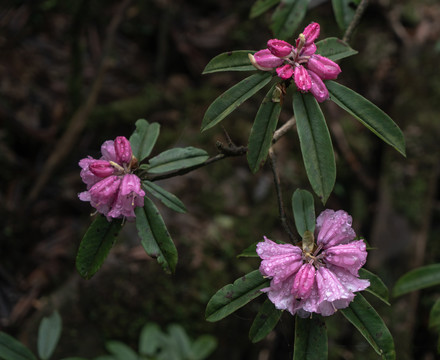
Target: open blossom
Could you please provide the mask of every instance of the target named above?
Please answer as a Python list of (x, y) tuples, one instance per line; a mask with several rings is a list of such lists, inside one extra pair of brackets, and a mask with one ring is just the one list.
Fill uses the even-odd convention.
[(274, 39), (269, 40), (267, 44), (267, 49), (260, 50), (253, 55), (249, 55), (252, 64), (257, 68), (264, 71), (270, 71), (275, 69), (278, 76), (284, 80), (293, 79), (298, 89), (303, 92), (311, 92), (318, 102), (322, 102), (329, 98), (329, 94), (323, 80), (336, 79), (341, 70), (339, 66), (331, 60), (315, 53), (317, 48), (314, 42), (319, 35), (320, 27), (318, 23), (310, 23), (299, 36), (294, 46), (282, 40)]
[(307, 246), (300, 247), (289, 244), (278, 244), (265, 237), (265, 241), (257, 244), (257, 253), (262, 260), (260, 270), (263, 276), (271, 277), (270, 287), (262, 289), (278, 309), (289, 311), (292, 315), (296, 313), (302, 317), (307, 317), (312, 313), (316, 313), (326, 316), (332, 315), (337, 309), (346, 308), (355, 296), (354, 292), (361, 291), (367, 288), (370, 284), (368, 280), (359, 279), (358, 271), (365, 264), (367, 255), (365, 243), (361, 240), (353, 241), (356, 235), (351, 226), (352, 218), (344, 211), (335, 211), (326, 209), (317, 219), (315, 234), (316, 242), (312, 249)]
[(96, 208), (97, 211), (105, 215), (109, 221), (113, 218), (119, 218), (123, 217), (130, 221), (135, 219), (134, 208), (143, 206), (145, 193), (141, 188), (141, 182), (138, 176), (132, 174), (133, 167), (137, 165), (137, 159), (133, 156), (130, 143), (125, 137), (119, 136), (114, 141), (110, 140), (105, 142), (101, 147), (101, 151), (102, 155), (101, 159), (94, 159), (90, 156), (79, 161), (79, 165), (82, 169), (80, 174), (83, 181), (87, 186), (87, 191), (83, 192), (79, 194), (79, 199), (83, 201), (89, 201), (92, 207)]

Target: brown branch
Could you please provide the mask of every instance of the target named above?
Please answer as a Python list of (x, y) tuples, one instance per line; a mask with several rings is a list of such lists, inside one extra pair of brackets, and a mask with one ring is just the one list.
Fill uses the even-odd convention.
[(86, 125), (87, 119), (95, 105), (103, 83), (104, 75), (108, 67), (108, 54), (113, 44), (116, 31), (122, 20), (126, 9), (132, 0), (124, 0), (116, 10), (114, 15), (107, 29), (101, 62), (98, 69), (96, 78), (92, 85), (86, 101), (73, 115), (64, 133), (56, 144), (54, 149), (44, 165), (36, 182), (28, 198), (28, 202), (32, 202), (37, 198), (41, 191), (48, 181), (56, 168), (71, 151), (75, 145), (79, 136)]
[(296, 123), (296, 121), (295, 117), (291, 117), (286, 123), (277, 130), (275, 132), (273, 136), (272, 143), (273, 144), (274, 144), (283, 136), (287, 133), (287, 131), (294, 127)]
[(343, 36), (342, 41), (346, 42), (348, 43), (351, 37), (354, 30), (358, 24), (368, 4), (368, 0), (361, 0), (360, 4), (357, 6), (356, 11), (351, 22), (345, 32)]

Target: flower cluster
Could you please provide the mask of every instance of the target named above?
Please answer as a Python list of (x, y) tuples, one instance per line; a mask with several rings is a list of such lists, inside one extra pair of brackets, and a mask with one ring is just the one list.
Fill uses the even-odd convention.
[(262, 289), (278, 309), (287, 310), (293, 314), (297, 313), (300, 317), (307, 317), (312, 313), (316, 313), (326, 316), (332, 315), (337, 309), (346, 308), (354, 298), (354, 292), (366, 289), (370, 284), (368, 280), (359, 279), (358, 271), (365, 264), (367, 255), (365, 243), (361, 240), (353, 241), (356, 235), (351, 226), (352, 219), (345, 211), (324, 210), (317, 219), (315, 233), (317, 241), (310, 246), (303, 244), (303, 248), (289, 244), (278, 244), (266, 238), (264, 242), (257, 243), (257, 252), (262, 260), (260, 270), (263, 276), (272, 277), (270, 287)]
[(296, 47), (282, 40), (272, 39), (267, 42), (267, 49), (258, 51), (253, 55), (249, 55), (252, 64), (257, 68), (264, 71), (270, 71), (275, 68), (278, 76), (285, 80), (293, 78), (298, 89), (303, 92), (311, 92), (319, 102), (325, 101), (329, 96), (328, 91), (323, 81), (324, 80), (336, 79), (341, 70), (339, 66), (331, 60), (315, 53), (317, 48), (314, 42), (319, 35), (320, 27), (318, 23), (311, 23), (305, 28), (296, 41)]
[(139, 177), (132, 173), (133, 168), (137, 166), (137, 159), (133, 156), (131, 146), (128, 140), (124, 137), (120, 136), (113, 140), (105, 141), (101, 148), (102, 158), (97, 160), (90, 157), (80, 160), (79, 165), (82, 169), (80, 174), (83, 181), (87, 186), (87, 191), (83, 192), (79, 194), (79, 199), (83, 201), (89, 201), (91, 205), (100, 213), (104, 214), (109, 221), (113, 218), (118, 218), (125, 217), (129, 222), (135, 218), (134, 207), (143, 206), (145, 193), (141, 188), (141, 183)]

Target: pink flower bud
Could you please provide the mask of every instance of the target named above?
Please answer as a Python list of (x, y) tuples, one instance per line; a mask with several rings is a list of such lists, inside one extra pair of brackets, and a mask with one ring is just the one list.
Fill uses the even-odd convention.
[(316, 40), (320, 33), (320, 25), (317, 23), (316, 22), (312, 22), (304, 29), (303, 33), (306, 39), (305, 46), (307, 46), (314, 42)]
[[(265, 49), (257, 52), (253, 55), (253, 61), (254, 59), (253, 65), (259, 69), (265, 71), (271, 70), (283, 64), (283, 59), (281, 59), (272, 54), (269, 49)], [(252, 62), (252, 57), (251, 60)]]
[(341, 70), (338, 64), (327, 58), (320, 55), (315, 54), (312, 55), (307, 64), (308, 69), (314, 72), (323, 80), (336, 79), (339, 74)]
[(325, 256), (326, 262), (347, 270), (353, 275), (357, 276), (360, 268), (365, 264), (367, 256), (366, 245), (361, 239), (357, 241), (353, 241), (348, 244), (344, 244), (331, 247), (325, 251)]
[(117, 163), (122, 164), (128, 164), (131, 162), (132, 156), (132, 151), (131, 146), (129, 142), (125, 137), (121, 136), (120, 136), (115, 139), (115, 143), (114, 143), (116, 155)]
[(312, 84), (311, 78), (310, 77), (306, 69), (302, 66), (296, 66), (294, 72), (294, 80), (297, 87), (300, 91), (307, 91), (311, 88)]
[(314, 266), (306, 263), (302, 265), (295, 276), (293, 283), (292, 292), (293, 296), (300, 299), (305, 298), (309, 296), (312, 290), (312, 288), (315, 282), (315, 271), (316, 271)]
[(310, 56), (314, 54), (316, 52), (317, 48), (315, 44), (313, 43), (309, 44), (311, 45), (305, 46), (303, 47), (300, 53), (300, 56)]
[(285, 80), (291, 78), (294, 73), (293, 67), (289, 64), (287, 64), (285, 65), (276, 69), (277, 75), (281, 78)]
[(115, 172), (115, 168), (111, 165), (109, 161), (103, 160), (96, 160), (91, 163), (90, 162), (89, 168), (92, 173), (97, 176), (101, 178), (104, 178), (113, 175)]
[(282, 40), (273, 39), (269, 40), (267, 44), (268, 48), (272, 54), (278, 57), (285, 57), (289, 55), (291, 53), (292, 49), (292, 45)]
[(322, 102), (328, 99), (329, 96), (328, 91), (325, 85), (321, 79), (317, 74), (312, 71), (308, 70), (308, 74), (309, 74), (311, 80), (311, 84), (310, 91), (316, 99), (318, 102)]

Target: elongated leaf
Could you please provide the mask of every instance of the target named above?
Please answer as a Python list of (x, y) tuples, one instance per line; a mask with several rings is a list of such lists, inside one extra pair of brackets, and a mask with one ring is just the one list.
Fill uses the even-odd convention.
[(308, 177), (314, 191), (321, 199), (324, 204), (331, 192), (335, 183), (336, 175), (336, 170), (334, 154), (330, 135), (322, 112), (315, 98), (310, 94), (303, 94), (296, 92), (293, 98), (293, 106), (296, 119), (298, 132), (303, 160)]
[(346, 43), (339, 39), (335, 37), (331, 37), (317, 42), (316, 43), (317, 48), (316, 53), (317, 53), (330, 59), (334, 61), (354, 55), (359, 52), (353, 49)]
[(160, 200), (163, 204), (175, 211), (182, 213), (184, 213), (187, 211), (185, 206), (180, 199), (178, 199), (175, 195), (170, 193), (158, 185), (152, 182), (145, 180), (142, 184), (146, 192), (150, 193)]
[(0, 359), (7, 360), (38, 360), (31, 351), (20, 342), (11, 336), (3, 332), (0, 332)]
[(281, 0), (281, 2), (278, 6), (274, 12), (272, 16), (271, 28), (276, 38), (286, 40), (294, 35), (297, 28), (305, 16), (309, 0)]
[(273, 96), (277, 89), (276, 85), (273, 85), (264, 99), (258, 111), (253, 125), (250, 134), (248, 148), (247, 158), (250, 168), (253, 173), (257, 172), (266, 160), (270, 148), (272, 144), (272, 140), (278, 121), (279, 115), (281, 111), (281, 105), (279, 101), (274, 101)]
[(381, 318), (370, 304), (365, 299), (359, 292), (348, 308), (341, 309), (342, 314), (354, 325), (370, 344), (377, 353), (382, 356), (382, 359), (387, 360), (392, 360), (396, 358), (396, 355), (394, 347), (394, 342), (391, 334)]
[(205, 150), (192, 147), (187, 147), (185, 148), (175, 148), (167, 150), (152, 158), (149, 162), (149, 167), (147, 171), (150, 173), (162, 173), (174, 170), (178, 170), (198, 165), (206, 161), (210, 157)]
[(315, 215), (314, 200), (312, 194), (305, 190), (297, 189), (294, 193), (292, 197), (292, 205), (295, 223), (298, 233), (302, 236), (307, 231), (314, 232), (315, 228)]
[(178, 354), (179, 354), (185, 359), (191, 358), (191, 341), (186, 332), (182, 326), (178, 324), (171, 324), (168, 328), (168, 332), (175, 345)]
[(262, 306), (261, 306), (257, 315), (250, 329), (249, 336), (250, 340), (254, 343), (258, 342), (265, 338), (274, 328), (277, 324), (283, 311), (276, 309), (272, 302), (268, 299), (266, 299)]
[(108, 341), (105, 346), (108, 351), (117, 359), (115, 360), (138, 360), (138, 357), (135, 351), (125, 344), (119, 341)]
[(327, 332), (324, 320), (318, 315), (309, 318), (301, 318), (296, 315), (295, 324), (295, 336), (293, 360), (319, 360), (328, 358), (328, 345)]
[(429, 319), (429, 327), (440, 328), (440, 299), (436, 301), (431, 309)]
[(217, 124), (244, 102), (266, 85), (269, 83), (272, 77), (271, 73), (267, 72), (259, 72), (246, 78), (219, 96), (208, 108), (203, 118), (201, 130), (204, 131), (212, 127)]
[(398, 279), (394, 287), (392, 292), (394, 297), (400, 296), (404, 294), (436, 285), (440, 285), (440, 263), (417, 268), (408, 272)]
[(83, 278), (89, 279), (98, 271), (116, 240), (118, 234), (122, 227), (122, 221), (114, 218), (110, 223), (103, 215), (99, 215), (90, 226), (83, 238), (80, 244), (76, 259), (76, 266), (78, 271)]
[(207, 321), (214, 322), (218, 321), (229, 315), (245, 305), (252, 300), (262, 294), (261, 289), (268, 286), (269, 280), (265, 279), (258, 270), (256, 270), (238, 279), (232, 284), (228, 284), (218, 291), (210, 300), (207, 305), (205, 315)]
[(257, 242), (254, 243), (244, 250), (243, 251), (241, 254), (237, 255), (238, 258), (243, 257), (258, 257), (258, 256), (256, 252), (256, 245), (259, 243)]
[(280, 0), (257, 0), (253, 5), (251, 8), (249, 17), (252, 19), (253, 18), (257, 17), (262, 14), (268, 10), (272, 7), (280, 2)]
[(368, 279), (370, 282), (370, 286), (364, 291), (366, 291), (374, 295), (388, 305), (390, 305), (389, 301), (389, 294), (388, 289), (381, 279), (373, 273), (365, 269), (361, 268), (359, 271), (359, 276), (363, 279)]
[(352, 20), (357, 8), (352, 6), (357, 4), (357, 0), (332, 0), (333, 9), (337, 23), (341, 30), (346, 30)]
[(159, 135), (160, 129), (160, 124), (156, 123), (149, 124), (145, 119), (141, 119), (136, 121), (136, 129), (129, 139), (132, 149), (133, 155), (137, 158), (139, 162), (143, 160), (149, 156), (154, 146)]
[(139, 354), (147, 356), (153, 356), (161, 346), (161, 336), (163, 336), (160, 329), (158, 325), (154, 323), (148, 323), (142, 328), (139, 340)]
[(139, 237), (141, 238), (141, 243), (148, 255), (157, 259), (158, 262), (167, 273), (174, 273), (178, 257), (176, 248), (172, 240), (164, 222), (158, 210), (154, 204), (149, 198), (145, 197), (143, 209), (139, 207), (135, 209), (136, 219), (136, 225)]
[(39, 326), (37, 347), (39, 357), (43, 360), (49, 359), (52, 355), (58, 343), (61, 334), (62, 328), (62, 320), (58, 312), (54, 311), (51, 316), (43, 318)]
[(357, 119), (380, 138), (405, 156), (405, 141), (402, 132), (389, 116), (372, 103), (357, 93), (350, 89), (333, 81), (327, 81), (326, 84), (330, 94), (330, 99)]
[(206, 74), (210, 73), (226, 71), (252, 71), (257, 70), (251, 63), (248, 56), (249, 54), (253, 54), (257, 51), (243, 50), (238, 50), (236, 51), (231, 51), (224, 53), (218, 55), (212, 59), (210, 61), (206, 66), (202, 74)]
[(196, 360), (202, 360), (207, 359), (210, 354), (216, 349), (217, 345), (217, 341), (213, 336), (207, 335), (202, 335), (195, 340), (192, 345), (192, 349), (193, 359)]

